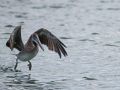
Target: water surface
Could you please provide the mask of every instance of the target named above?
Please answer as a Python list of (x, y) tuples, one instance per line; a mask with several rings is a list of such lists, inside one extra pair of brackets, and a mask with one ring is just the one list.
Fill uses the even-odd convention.
[[(116, 0), (90, 0), (92, 1), (86, 0), (52, 0), (54, 1), (46, 0), (1, 0), (0, 3), (0, 49), (1, 47), (0, 54), (0, 84), (1, 90), (114, 90), (120, 90), (120, 26), (119, 28), (120, 22), (120, 1)], [(38, 55), (31, 61), (33, 65), (32, 71), (29, 71), (27, 65), (29, 63), (20, 62), (18, 68), (21, 72), (15, 72), (12, 70), (15, 64), (16, 57), (12, 54), (18, 53), (17, 49), (12, 52), (5, 45), (8, 39), (10, 34), (13, 30), (15, 26), (21, 24), (19, 23), (23, 23), (22, 30), (22, 38), (25, 43), (31, 34), (40, 28), (46, 28), (58, 37), (61, 41), (65, 43), (67, 47), (68, 57), (60, 59), (58, 55), (54, 52), (48, 51), (46, 47), (45, 51), (40, 50)]]

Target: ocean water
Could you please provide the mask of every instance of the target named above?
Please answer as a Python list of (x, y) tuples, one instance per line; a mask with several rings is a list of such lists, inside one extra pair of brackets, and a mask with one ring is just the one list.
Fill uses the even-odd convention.
[[(120, 1), (118, 0), (0, 0), (0, 90), (120, 90)], [(68, 52), (68, 56), (61, 59), (59, 57), (56, 53), (49, 51), (46, 46), (44, 46), (45, 50), (44, 52), (40, 49), (39, 53), (35, 58), (31, 60), (33, 66), (31, 71), (29, 71), (27, 66), (28, 62), (19, 62), (18, 68), (21, 72), (14, 72), (13, 69), (15, 62), (16, 57), (13, 55), (19, 52), (16, 50), (12, 51), (8, 48), (7, 48), (5, 44), (9, 37), (15, 26), (22, 24), (22, 38), (25, 44), (31, 34), (37, 30), (41, 28), (46, 28), (55, 35), (67, 46), (66, 51)]]

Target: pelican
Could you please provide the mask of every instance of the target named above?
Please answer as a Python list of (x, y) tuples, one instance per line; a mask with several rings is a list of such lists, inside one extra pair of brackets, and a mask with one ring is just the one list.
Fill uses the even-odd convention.
[(32, 59), (36, 56), (39, 50), (39, 46), (42, 50), (43, 52), (44, 50), (44, 49), (42, 45), (46, 45), (48, 48), (48, 49), (57, 53), (58, 53), (58, 54), (61, 59), (62, 54), (63, 56), (67, 56), (67, 53), (65, 49), (66, 47), (58, 38), (49, 31), (46, 29), (42, 28), (36, 31), (32, 34), (31, 35), (26, 43), (24, 45), (21, 37), (21, 24), (20, 26), (16, 26), (12, 33), (11, 32), (10, 37), (6, 43), (6, 46), (10, 48), (11, 50), (11, 52), (14, 48), (18, 50), (19, 52), (20, 53), (16, 54), (17, 57), (15, 67), (14, 65), (14, 70), (17, 71), (18, 61), (18, 60), (23, 61), (25, 62), (26, 60), (29, 64), (28, 65), (30, 71), (32, 67), (32, 65), (30, 61)]

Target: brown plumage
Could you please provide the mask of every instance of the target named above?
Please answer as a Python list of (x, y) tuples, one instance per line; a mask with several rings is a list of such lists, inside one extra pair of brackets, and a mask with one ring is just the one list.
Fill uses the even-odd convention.
[(33, 33), (28, 40), (25, 45), (23, 43), (21, 37), (21, 26), (17, 26), (11, 34), (9, 39), (6, 44), (6, 46), (8, 46), (12, 51), (15, 48), (20, 51), (16, 56), (17, 56), (15, 68), (14, 66), (15, 71), (16, 70), (18, 62), (18, 59), (22, 61), (28, 61), (29, 63), (29, 70), (31, 70), (32, 65), (30, 61), (33, 58), (37, 55), (39, 49), (38, 47), (39, 45), (41, 49), (44, 50), (42, 46), (42, 44), (46, 45), (47, 46), (49, 50), (56, 52), (60, 57), (61, 59), (62, 54), (65, 56), (67, 56), (67, 53), (65, 49), (66, 47), (57, 37), (47, 30), (43, 28), (40, 29)]
[(24, 45), (22, 41), (21, 34), (21, 26), (17, 26), (11, 34), (9, 40), (7, 41), (6, 46), (8, 46), (12, 51), (13, 49), (14, 48), (15, 48), (19, 50), (20, 52), (24, 47)]
[(61, 59), (61, 53), (65, 56), (67, 56), (67, 52), (65, 51), (64, 47), (66, 47), (59, 39), (50, 32), (48, 30), (41, 28), (43, 29), (39, 29), (39, 30), (35, 32), (38, 36), (42, 44), (46, 45), (50, 51), (51, 50), (54, 51), (59, 54), (59, 55)]

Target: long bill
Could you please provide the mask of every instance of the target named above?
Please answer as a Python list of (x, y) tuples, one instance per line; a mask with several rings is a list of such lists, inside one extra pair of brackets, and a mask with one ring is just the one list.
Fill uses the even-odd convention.
[(40, 47), (44, 52), (44, 48), (43, 48), (41, 43), (37, 34), (35, 34), (35, 40), (36, 42)]

